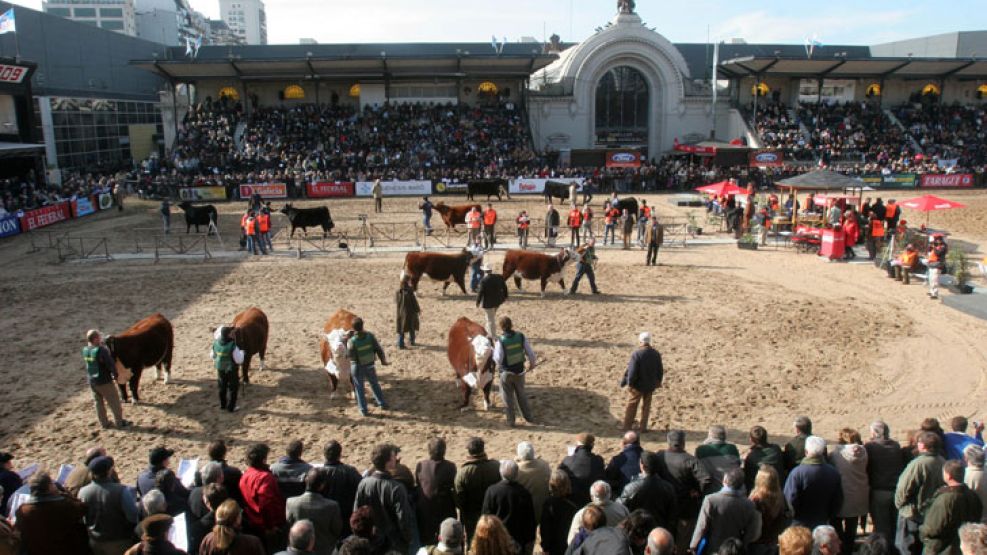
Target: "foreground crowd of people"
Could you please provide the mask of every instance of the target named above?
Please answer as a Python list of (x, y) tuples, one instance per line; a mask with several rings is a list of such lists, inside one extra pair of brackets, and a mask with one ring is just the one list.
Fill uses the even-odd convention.
[(488, 455), (483, 438), (470, 438), (459, 466), (446, 458), (446, 441), (436, 436), (427, 442), (428, 457), (411, 468), (402, 464), (398, 445), (377, 444), (364, 471), (343, 462), (343, 446), (333, 439), (326, 444), (319, 462), (305, 460), (306, 447), (299, 439), (289, 443), (284, 456), (269, 464), (270, 448), (263, 443), (249, 446), (243, 471), (227, 462), (227, 445), (219, 439), (208, 446), (209, 462), (197, 470), (188, 488), (172, 470), (173, 450), (155, 446), (132, 488), (121, 483), (113, 458), (102, 447), (92, 447), (72, 472), (58, 480), (43, 470), (31, 475), (25, 496), (10, 453), (0, 454), (4, 512), (17, 520), (0, 522), (0, 553), (184, 554), (172, 542), (186, 545), (191, 554), (418, 554), (453, 553), (481, 555), (532, 554), (536, 545), (546, 554), (705, 554), (728, 555), (950, 554), (981, 555), (987, 552), (987, 525), (983, 525), (987, 486), (984, 476), (983, 423), (976, 423), (970, 435), (966, 417), (953, 418), (946, 433), (935, 419), (928, 419), (900, 446), (883, 420), (871, 423), (866, 443), (857, 430), (843, 428), (835, 445), (813, 434), (809, 417), (794, 420), (795, 437), (782, 447), (771, 442), (762, 426), (751, 427), (746, 454), (727, 440), (724, 426), (710, 426), (708, 437), (689, 454), (684, 431), (669, 431), (666, 445), (656, 451), (646, 450), (635, 431), (624, 434), (619, 452), (607, 462), (595, 452), (596, 438), (583, 432), (554, 470), (526, 440), (518, 444), (516, 453), (500, 461)]

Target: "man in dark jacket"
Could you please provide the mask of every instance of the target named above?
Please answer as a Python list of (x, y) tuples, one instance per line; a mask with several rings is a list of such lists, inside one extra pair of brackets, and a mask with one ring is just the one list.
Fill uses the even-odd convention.
[(892, 542), (895, 537), (898, 515), (894, 502), (895, 491), (899, 477), (904, 469), (906, 462), (899, 443), (889, 438), (889, 428), (885, 422), (879, 420), (870, 424), (871, 438), (864, 446), (867, 453), (867, 470), (870, 489), (869, 500), (869, 510), (875, 531)]
[[(152, 449), (149, 455), (149, 467), (139, 474), (136, 485), (139, 495), (142, 497), (153, 489), (158, 489), (158, 475), (160, 471), (170, 469), (171, 458), (175, 451), (162, 447), (157, 447)], [(163, 491), (170, 507), (186, 505), (190, 493), (178, 479), (168, 481), (167, 491)]]
[(302, 495), (305, 491), (305, 482), (308, 472), (312, 469), (312, 465), (303, 460), (304, 444), (302, 440), (295, 439), (289, 443), (286, 450), (286, 455), (278, 459), (271, 467), (271, 471), (276, 478), (283, 497), (287, 498)]
[(960, 540), (958, 531), (961, 525), (967, 522), (980, 522), (983, 510), (983, 506), (977, 494), (964, 484), (964, 467), (962, 461), (950, 460), (943, 465), (943, 479), (946, 485), (938, 490), (925, 516), (924, 522), (920, 527), (920, 535), (924, 546), (923, 553), (927, 555), (943, 554), (960, 555)]
[(839, 472), (825, 461), (824, 455), (826, 448), (825, 440), (817, 436), (809, 436), (805, 441), (805, 456), (800, 464), (789, 474), (784, 487), (784, 494), (794, 513), (793, 524), (812, 529), (817, 526), (826, 524), (837, 517), (843, 501), (841, 478)]
[(14, 493), (23, 486), (23, 481), (19, 474), (14, 470), (13, 464), (14, 456), (10, 453), (5, 452), (0, 454), (0, 493), (2, 493), (2, 500), (0, 500), (0, 516), (5, 517), (9, 514), (9, 502)]
[(201, 518), (193, 519), (186, 515), (187, 521), (188, 555), (197, 555), (202, 541), (214, 528), (216, 521), (215, 510), (225, 501), (230, 498), (227, 490), (222, 484), (210, 484), (202, 488), (203, 504), (207, 511)]
[(920, 533), (920, 527), (937, 491), (943, 486), (942, 471), (944, 460), (939, 454), (942, 444), (939, 435), (931, 431), (926, 431), (919, 434), (917, 438), (918, 455), (908, 463), (898, 480), (895, 493), (895, 504), (899, 514), (895, 539), (895, 546), (904, 555), (916, 555), (923, 550)]
[(508, 287), (502, 275), (493, 273), (489, 265), (483, 265), (481, 269), (484, 273), (484, 277), (480, 281), (477, 289), (476, 306), (484, 310), (486, 317), (487, 331), (489, 335), (494, 336), (496, 333), (496, 315), (498, 308), (508, 299)]
[(456, 505), (460, 509), (461, 521), (466, 529), (468, 538), (472, 538), (477, 522), (482, 514), (483, 502), (488, 488), (501, 480), (498, 461), (488, 459), (485, 450), (485, 443), (481, 438), (473, 437), (467, 443), (468, 458), (459, 468), (456, 475), (454, 487)]
[(804, 453), (805, 439), (812, 435), (812, 423), (808, 416), (800, 416), (795, 419), (794, 428), (796, 435), (790, 442), (786, 444), (784, 450), (786, 471), (790, 471), (800, 464), (805, 455)]
[(404, 553), (408, 551), (415, 534), (413, 513), (405, 487), (392, 477), (397, 464), (397, 447), (390, 444), (381, 444), (375, 447), (372, 455), (373, 473), (361, 481), (356, 493), (353, 509), (366, 505), (370, 506), (376, 528), (381, 535), (387, 539), (392, 550)]
[(632, 512), (639, 509), (647, 510), (655, 520), (657, 525), (670, 530), (674, 530), (678, 519), (676, 492), (673, 485), (659, 476), (658, 472), (660, 461), (658, 455), (652, 452), (645, 452), (640, 459), (640, 468), (642, 475), (626, 486), (618, 501)]
[(677, 545), (683, 552), (687, 549), (698, 515), (703, 496), (715, 492), (718, 486), (697, 458), (685, 451), (685, 433), (680, 430), (673, 430), (667, 433), (668, 449), (658, 452), (658, 474), (665, 480), (672, 484), (676, 493), (676, 502), (678, 509), (678, 524), (668, 529), (677, 539)]
[(558, 236), (558, 232), (560, 225), (560, 214), (555, 208), (553, 204), (548, 204), (545, 220), (545, 233), (546, 243), (548, 247), (554, 247)]
[(340, 507), (334, 500), (328, 499), (324, 495), (328, 474), (323, 468), (311, 468), (306, 475), (305, 482), (305, 492), (298, 496), (289, 498), (286, 502), (287, 524), (293, 526), (302, 521), (309, 521), (313, 530), (314, 540), (314, 546), (308, 550), (317, 555), (331, 555), (334, 551), (338, 542), (341, 530)]
[(65, 553), (86, 553), (89, 549), (87, 532), (81, 521), (87, 512), (86, 507), (82, 502), (65, 494), (47, 472), (37, 472), (30, 479), (30, 498), (16, 510), (16, 527), (21, 535), (23, 553), (27, 555)]
[(87, 335), (87, 346), (82, 349), (82, 355), (85, 362), (88, 381), (96, 407), (97, 415), (100, 424), (104, 429), (112, 426), (107, 418), (105, 404), (109, 404), (117, 428), (125, 428), (131, 424), (123, 418), (122, 408), (118, 390), (115, 383), (116, 376), (115, 363), (98, 330), (88, 330)]
[(639, 347), (632, 355), (619, 386), (629, 388), (629, 395), (625, 410), (623, 425), (624, 430), (631, 429), (637, 410), (638, 405), (642, 404), (640, 427), (642, 433), (647, 431), (653, 394), (656, 389), (661, 387), (663, 378), (663, 368), (661, 356), (651, 345), (652, 340), (650, 332), (644, 332), (639, 335)]
[(572, 454), (564, 458), (559, 468), (568, 474), (571, 485), (571, 496), (574, 501), (581, 506), (590, 502), (590, 488), (595, 481), (605, 479), (605, 465), (601, 456), (592, 452), (595, 444), (595, 437), (588, 433), (582, 433), (577, 436), (577, 444)]
[(448, 518), (456, 519), (457, 514), (454, 491), (457, 465), (445, 459), (447, 445), (443, 438), (433, 436), (428, 443), (428, 458), (418, 462), (415, 469), (417, 522), (420, 540), (424, 543), (429, 543), (439, 535), (442, 524)]
[(324, 449), (324, 468), (328, 474), (328, 481), (325, 495), (339, 504), (341, 512), (342, 526), (341, 539), (349, 536), (351, 532), (350, 525), (350, 517), (353, 512), (357, 488), (362, 478), (359, 472), (352, 466), (341, 462), (342, 446), (337, 440), (330, 440)]
[[(222, 484), (223, 484), (229, 497), (237, 501), (238, 504), (242, 506), (242, 497), (239, 487), (239, 483), (242, 476), (241, 470), (235, 467), (228, 465), (226, 461), (227, 447), (224, 440), (213, 440), (208, 447), (208, 454), (210, 461), (220, 464), (222, 468), (223, 474)], [(204, 485), (200, 472), (196, 472), (194, 485), (200, 486)]]
[(748, 499), (744, 493), (744, 473), (739, 467), (725, 473), (723, 480), (723, 489), (717, 493), (706, 497), (703, 502), (698, 522), (690, 543), (690, 550), (695, 553), (700, 543), (705, 537), (708, 553), (715, 553), (728, 538), (738, 538), (745, 548), (760, 537), (762, 523), (760, 514), (753, 502)]
[(89, 532), (89, 541), (94, 553), (121, 553), (133, 545), (132, 538), (133, 531), (138, 521), (138, 514), (135, 500), (129, 488), (111, 480), (114, 464), (112, 457), (98, 457), (89, 463), (89, 467), (94, 480), (80, 490), (79, 499), (86, 505), (87, 511), (84, 520)]
[(621, 452), (612, 458), (605, 469), (606, 480), (610, 484), (615, 496), (619, 497), (626, 485), (638, 477), (640, 472), (641, 457), (643, 450), (640, 444), (639, 435), (633, 431), (627, 431), (623, 436)]
[(517, 463), (512, 460), (506, 460), (500, 463), (500, 473), (502, 480), (488, 488), (485, 494), (482, 507), (482, 513), (498, 516), (511, 536), (521, 549), (519, 553), (523, 555), (532, 553), (535, 538), (536, 527), (533, 504), (531, 494), (517, 481), (519, 470)]

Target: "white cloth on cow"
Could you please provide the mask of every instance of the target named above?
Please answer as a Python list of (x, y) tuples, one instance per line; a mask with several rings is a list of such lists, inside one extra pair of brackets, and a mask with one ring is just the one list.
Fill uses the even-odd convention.
[(479, 335), (474, 337), (471, 341), (477, 365), (477, 371), (466, 374), (463, 379), (469, 387), (481, 389), (491, 381), (493, 377), (491, 372), (482, 372), (492, 353), (492, 346), (489, 338), (483, 335)]
[(329, 344), (330, 350), (330, 355), (325, 367), (325, 368), (329, 373), (338, 378), (339, 376), (340, 370), (336, 364), (334, 358), (335, 353), (338, 352), (341, 347), (345, 345), (347, 338), (347, 334), (346, 330), (340, 329), (334, 329), (333, 331), (325, 335), (325, 337)]

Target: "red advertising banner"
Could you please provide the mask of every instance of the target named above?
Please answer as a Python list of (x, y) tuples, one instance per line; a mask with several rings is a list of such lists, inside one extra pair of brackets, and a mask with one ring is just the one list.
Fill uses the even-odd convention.
[(677, 151), (691, 154), (708, 155), (715, 155), (717, 151), (716, 147), (711, 146), (689, 145), (675, 143), (673, 148)]
[(606, 160), (606, 167), (627, 168), (637, 168), (641, 166), (641, 157), (639, 152), (630, 150), (614, 150), (607, 152)]
[(287, 186), (283, 183), (257, 183), (255, 184), (243, 184), (239, 185), (240, 199), (248, 199), (257, 193), (262, 198), (287, 198)]
[(920, 176), (920, 187), (925, 188), (938, 188), (961, 187), (972, 187), (974, 183), (974, 174), (926, 174)]
[(749, 165), (753, 167), (781, 167), (783, 164), (783, 156), (782, 152), (774, 150), (769, 150), (765, 151), (752, 151), (749, 156)]
[(53, 224), (62, 221), (70, 219), (70, 202), (64, 201), (59, 203), (32, 210), (25, 211), (21, 217), (21, 231), (26, 232)]
[(313, 182), (307, 184), (307, 197), (312, 198), (339, 197), (352, 197), (355, 193), (355, 186), (353, 182)]

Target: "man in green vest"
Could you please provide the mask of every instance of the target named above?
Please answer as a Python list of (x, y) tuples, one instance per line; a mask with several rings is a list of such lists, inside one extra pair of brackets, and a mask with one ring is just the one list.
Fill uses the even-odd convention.
[(238, 348), (230, 335), (231, 327), (221, 327), (216, 336), (212, 348), (212, 357), (218, 378), (220, 406), (222, 410), (233, 412), (238, 411), (237, 400), (239, 385), (239, 365), (243, 363), (244, 352)]
[(82, 350), (82, 355), (85, 362), (88, 381), (92, 392), (100, 425), (105, 429), (113, 427), (107, 418), (105, 403), (109, 403), (117, 428), (125, 428), (131, 424), (123, 418), (121, 402), (115, 382), (116, 375), (114, 361), (108, 349), (103, 345), (101, 333), (97, 330), (88, 330), (87, 335), (87, 344)]
[(384, 352), (372, 333), (364, 331), (364, 324), (362, 318), (354, 318), (352, 325), (354, 333), (347, 343), (349, 358), (351, 362), (351, 378), (356, 396), (358, 408), (363, 416), (368, 416), (368, 410), (364, 387), (364, 382), (369, 382), (376, 403), (383, 410), (389, 410), (377, 377), (375, 366), (375, 361), (378, 357), (383, 365), (388, 365)]
[(511, 319), (507, 317), (500, 318), (499, 324), (503, 332), (497, 339), (494, 349), (493, 357), (499, 369), (501, 396), (504, 403), (508, 423), (511, 427), (515, 427), (515, 405), (520, 408), (521, 413), (526, 422), (534, 424), (524, 387), (526, 371), (524, 367), (524, 363), (526, 356), (529, 363), (528, 372), (536, 366), (536, 357), (526, 337), (522, 333), (514, 331)]

